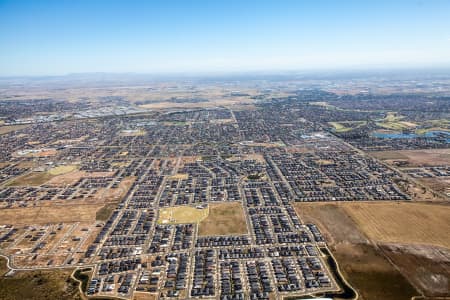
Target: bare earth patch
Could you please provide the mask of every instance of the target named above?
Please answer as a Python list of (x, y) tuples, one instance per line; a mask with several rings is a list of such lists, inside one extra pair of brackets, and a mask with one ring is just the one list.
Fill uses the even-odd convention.
[(373, 240), (381, 242), (392, 243), (429, 244), (450, 248), (450, 206), (421, 203), (386, 203), (347, 203), (343, 206), (348, 214), (352, 217), (366, 235)]
[(299, 202), (294, 203), (294, 207), (301, 220), (305, 223), (315, 223), (321, 227), (328, 242), (332, 242), (337, 243), (341, 242), (362, 243), (368, 242), (365, 236), (358, 230), (357, 225), (344, 209), (334, 204), (324, 203), (306, 203)]
[(448, 249), (430, 246), (416, 245), (396, 245), (388, 244), (382, 246), (383, 252), (399, 267), (400, 271), (408, 277), (414, 285), (428, 296), (444, 296), (450, 294), (450, 250)]
[(410, 300), (411, 297), (419, 294), (403, 275), (390, 262), (379, 250), (376, 245), (372, 244), (365, 236), (358, 225), (349, 215), (344, 206), (354, 204), (352, 203), (295, 203), (294, 206), (298, 214), (304, 223), (312, 222), (317, 224), (326, 239), (330, 249), (337, 261), (344, 277), (359, 293), (359, 299), (370, 300)]
[(248, 232), (245, 218), (243, 209), (241, 203), (235, 202), (231, 202), (229, 203), (211, 204), (209, 216), (199, 224), (199, 235), (202, 236), (216, 235), (239, 234), (247, 234)]
[(19, 225), (44, 224), (66, 222), (95, 222), (96, 212), (102, 205), (100, 204), (86, 204), (84, 205), (68, 205), (33, 207), (20, 208), (2, 209), (0, 211), (0, 219), (2, 224)]
[(375, 157), (388, 163), (392, 163), (395, 161), (403, 161), (407, 162), (407, 165), (412, 167), (415, 166), (431, 166), (450, 165), (450, 149), (429, 149), (427, 150), (410, 150), (388, 151), (384, 151), (370, 152), (370, 156), (371, 155)]

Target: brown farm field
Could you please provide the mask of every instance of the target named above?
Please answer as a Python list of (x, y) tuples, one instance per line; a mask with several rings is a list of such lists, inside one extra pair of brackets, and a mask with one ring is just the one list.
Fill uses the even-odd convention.
[(410, 150), (388, 151), (382, 151), (370, 152), (370, 156), (371, 155), (381, 160), (391, 164), (395, 161), (402, 161), (407, 162), (407, 166), (413, 167), (422, 166), (429, 166), (450, 165), (450, 149), (428, 149), (426, 150)]
[(401, 272), (407, 276), (415, 286), (427, 296), (441, 297), (450, 295), (450, 286), (449, 282), (450, 274), (450, 249), (429, 246), (417, 245), (398, 245), (386, 244), (381, 246), (382, 250), (390, 260), (394, 262)]
[(333, 254), (337, 261), (344, 276), (348, 281), (358, 292), (360, 296), (359, 299), (368, 300), (410, 300), (410, 298), (419, 294), (403, 275), (389, 261), (376, 247), (370, 244), (353, 244), (341, 243), (330, 247)]
[(376, 242), (395, 243), (426, 244), (450, 248), (450, 206), (446, 205), (439, 205), (423, 203), (411, 203), (399, 202), (395, 203), (379, 202), (377, 203), (349, 203), (342, 206), (368, 237)]
[(217, 235), (238, 234), (248, 234), (247, 227), (244, 212), (241, 203), (233, 202), (229, 203), (211, 204), (210, 207), (210, 211), (208, 217), (202, 221), (199, 225), (199, 236)]
[(439, 226), (448, 226), (449, 205), (424, 203), (361, 202), (346, 202), (344, 203), (295, 203), (295, 208), (299, 216), (305, 223), (310, 222), (316, 223), (324, 235), (331, 251), (334, 255), (344, 276), (349, 282), (360, 294), (360, 299), (370, 300), (387, 299), (410, 299), (421, 291), (425, 296), (437, 296), (448, 295), (448, 280), (450, 272), (450, 249), (422, 244), (448, 244), (448, 230)]

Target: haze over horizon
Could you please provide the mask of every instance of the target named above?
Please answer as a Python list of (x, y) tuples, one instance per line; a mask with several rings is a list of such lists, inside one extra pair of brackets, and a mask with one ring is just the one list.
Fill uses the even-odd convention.
[(369, 3), (358, 1), (285, 1), (278, 3), (274, 1), (228, 1), (211, 3), (204, 1), (189, 3), (182, 1), (161, 1), (157, 2), (127, 1), (6, 1), (0, 3), (0, 76), (45, 75), (59, 75), (71, 73), (100, 72), (135, 72), (139, 73), (180, 72), (233, 72), (267, 70), (302, 70), (382, 68), (439, 67), (450, 67), (450, 36), (449, 1), (380, 1)]

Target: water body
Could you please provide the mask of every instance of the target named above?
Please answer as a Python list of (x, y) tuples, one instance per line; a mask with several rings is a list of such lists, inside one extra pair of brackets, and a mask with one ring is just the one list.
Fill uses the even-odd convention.
[(398, 139), (402, 139), (423, 138), (441, 138), (446, 139), (446, 143), (450, 143), (450, 132), (442, 131), (430, 131), (420, 135), (415, 133), (389, 133), (375, 132), (371, 134), (374, 137), (381, 138)]

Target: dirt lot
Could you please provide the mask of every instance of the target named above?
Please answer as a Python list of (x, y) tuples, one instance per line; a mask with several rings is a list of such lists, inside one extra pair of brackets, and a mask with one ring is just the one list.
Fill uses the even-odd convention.
[(447, 194), (445, 193), (450, 193), (450, 177), (437, 177), (433, 178), (421, 178), (416, 180), (429, 187), (433, 190), (442, 193)]
[(408, 300), (413, 296), (419, 294), (403, 275), (389, 261), (377, 247), (369, 240), (349, 214), (345, 208), (346, 205), (353, 205), (353, 203), (295, 203), (294, 207), (303, 222), (313, 222), (317, 224), (327, 240), (329, 247), (336, 259), (344, 276), (360, 295), (360, 299), (367, 300)]
[(0, 210), (0, 219), (2, 224), (20, 225), (39, 224), (44, 224), (66, 222), (95, 222), (96, 215), (96, 211), (102, 207), (102, 204), (77, 204), (73, 205), (59, 205), (35, 207), (4, 209)]
[[(349, 281), (361, 294), (363, 299), (409, 299), (414, 295), (419, 295), (414, 290), (413, 286), (428, 296), (436, 296), (449, 295), (450, 291), (449, 280), (450, 274), (450, 220), (450, 206), (443, 204), (396, 202), (347, 202), (343, 203), (295, 203), (295, 209), (304, 222), (316, 222), (323, 233), (345, 276)], [(432, 245), (441, 245), (449, 248), (444, 248)]]
[(119, 202), (127, 193), (136, 179), (135, 177), (125, 177), (119, 184), (117, 188), (105, 188), (99, 189), (99, 190), (95, 195), (95, 199), (98, 203), (98, 201), (108, 203), (112, 202), (115, 203)]
[(133, 296), (133, 300), (156, 300), (157, 298), (158, 297), (154, 294), (142, 292), (134, 292)]
[(81, 299), (78, 290), (78, 283), (70, 279), (71, 270), (54, 270), (50, 271), (37, 271), (17, 272), (13, 277), (0, 277), (0, 300), (16, 300), (29, 299), (38, 300), (61, 299), (76, 300)]
[(350, 216), (346, 213), (344, 209), (334, 204), (316, 203), (295, 203), (294, 207), (301, 220), (305, 223), (311, 222), (317, 224), (324, 229), (322, 233), (324, 234), (328, 242), (335, 243), (347, 242), (354, 243), (367, 243), (368, 241), (366, 237), (359, 231), (357, 225)]
[(384, 253), (399, 267), (400, 271), (408, 277), (415, 286), (422, 291), (427, 296), (446, 296), (450, 295), (450, 250), (431, 246), (413, 245), (383, 245), (382, 248)]
[(342, 243), (330, 247), (337, 261), (344, 276), (353, 287), (357, 289), (361, 299), (366, 300), (410, 300), (412, 296), (419, 295), (419, 294), (403, 275), (371, 244), (347, 244)]
[(210, 205), (210, 212), (208, 217), (199, 224), (199, 233), (197, 233), (201, 236), (216, 235), (239, 234), (248, 234), (247, 227), (243, 209), (241, 203), (234, 202), (226, 203), (214, 204)]
[(429, 166), (450, 165), (450, 149), (430, 149), (428, 150), (411, 150), (389, 151), (384, 151), (370, 152), (370, 156), (371, 155), (375, 157), (388, 163), (392, 164), (396, 161), (403, 161), (407, 163), (405, 166), (413, 167), (422, 166)]
[(368, 237), (373, 240), (378, 242), (395, 243), (429, 244), (450, 248), (450, 210), (450, 206), (422, 203), (411, 203), (399, 202), (395, 203), (381, 202), (376, 203), (345, 203), (341, 205), (345, 210), (354, 220)]

